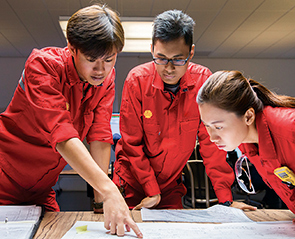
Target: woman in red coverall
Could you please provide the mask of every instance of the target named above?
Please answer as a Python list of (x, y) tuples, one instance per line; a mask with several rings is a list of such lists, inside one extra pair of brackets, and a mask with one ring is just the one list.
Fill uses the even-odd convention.
[[(129, 214), (129, 210), (119, 191), (106, 174), (109, 164), (112, 135), (110, 124), (114, 94), (114, 82), (115, 74), (114, 67), (117, 55), (122, 50), (124, 43), (124, 32), (118, 16), (114, 11), (105, 6), (95, 5), (81, 9), (69, 19), (67, 29), (68, 46), (64, 49), (51, 47), (39, 50), (34, 49), (26, 62), (24, 70), (12, 100), (5, 112), (0, 115), (0, 205), (27, 204), (44, 205), (47, 211), (59, 211), (52, 186), (56, 183), (60, 172), (68, 162), (96, 191), (96, 201), (104, 201), (105, 226), (111, 233), (120, 236), (124, 235), (124, 224), (127, 230), (133, 229), (139, 237), (143, 236)], [(86, 137), (90, 147), (90, 153), (81, 141)]]
[(253, 164), (267, 185), (269, 185), (278, 195), (292, 212), (295, 213), (295, 190), (291, 187), (285, 184), (274, 174), (274, 170), (283, 166), (287, 166), (291, 171), (295, 172), (295, 162), (294, 158), (295, 146), (295, 98), (287, 96), (277, 95), (266, 88), (259, 83), (251, 79), (246, 79), (239, 71), (219, 71), (210, 76), (201, 88), (198, 94), (197, 99), (202, 120), (210, 136), (211, 141), (215, 143), (219, 148), (225, 151), (231, 151), (239, 146), (241, 150)]

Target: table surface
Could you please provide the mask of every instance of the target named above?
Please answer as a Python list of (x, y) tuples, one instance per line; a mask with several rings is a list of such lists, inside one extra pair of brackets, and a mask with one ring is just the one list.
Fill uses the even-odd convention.
[[(76, 221), (103, 221), (103, 214), (95, 214), (91, 211), (83, 211), (79, 212), (46, 212), (44, 216), (34, 237), (34, 239), (57, 239), (62, 238), (67, 231), (74, 225)], [(287, 210), (259, 209), (255, 211), (246, 211), (245, 214), (251, 219), (255, 221), (289, 221), (295, 219), (295, 215), (291, 211)], [(142, 222), (141, 215), (140, 211), (131, 211), (131, 214), (135, 222)]]

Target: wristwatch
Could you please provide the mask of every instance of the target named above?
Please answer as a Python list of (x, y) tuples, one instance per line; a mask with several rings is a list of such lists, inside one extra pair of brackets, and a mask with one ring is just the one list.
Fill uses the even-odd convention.
[(227, 201), (223, 203), (219, 203), (220, 205), (229, 206), (233, 203), (231, 201)]
[(96, 209), (103, 209), (103, 202), (98, 202), (100, 203), (95, 202), (95, 200), (93, 200), (93, 208)]

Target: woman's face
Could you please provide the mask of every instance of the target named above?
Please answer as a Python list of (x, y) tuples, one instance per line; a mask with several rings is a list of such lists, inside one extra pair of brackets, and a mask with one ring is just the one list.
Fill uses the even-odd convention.
[(219, 149), (226, 151), (231, 151), (235, 149), (242, 143), (247, 141), (249, 136), (250, 128), (249, 123), (249, 119), (247, 116), (247, 111), (244, 116), (238, 116), (234, 113), (218, 108), (213, 105), (209, 103), (206, 103), (199, 105), (199, 109), (202, 121), (204, 124), (210, 137), (210, 140), (216, 144)]

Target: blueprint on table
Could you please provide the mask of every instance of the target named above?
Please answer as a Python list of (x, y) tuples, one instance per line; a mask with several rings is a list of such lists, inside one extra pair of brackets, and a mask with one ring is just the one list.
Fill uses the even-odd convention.
[(193, 210), (164, 210), (150, 209), (142, 208), (141, 213), (143, 221), (156, 221), (177, 222), (207, 222), (216, 223), (249, 222), (253, 221), (247, 217), (242, 210), (231, 207), (220, 205), (215, 205), (207, 209)]

